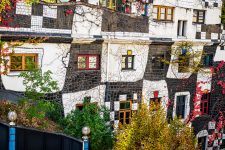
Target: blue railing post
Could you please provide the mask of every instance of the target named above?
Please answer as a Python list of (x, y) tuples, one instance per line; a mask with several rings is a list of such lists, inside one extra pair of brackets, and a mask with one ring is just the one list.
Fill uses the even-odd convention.
[(86, 126), (87, 127), (83, 127), (82, 130), (83, 138), (82, 136), (83, 142), (83, 150), (89, 150), (89, 140), (87, 139), (89, 139), (88, 135), (90, 134), (90, 128)]
[(15, 127), (10, 127), (9, 130), (9, 150), (15, 150), (16, 144), (16, 131)]
[(83, 142), (83, 150), (89, 150), (89, 143), (88, 139), (84, 139)]

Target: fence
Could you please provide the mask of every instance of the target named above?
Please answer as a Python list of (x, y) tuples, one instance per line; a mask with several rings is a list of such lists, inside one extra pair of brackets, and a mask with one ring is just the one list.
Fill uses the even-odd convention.
[[(22, 127), (15, 127), (16, 129), (16, 150), (82, 150), (82, 141), (68, 136), (62, 134), (52, 133), (45, 132), (33, 129), (26, 128)], [(8, 150), (9, 148), (9, 126), (6, 124), (0, 123), (0, 150)]]

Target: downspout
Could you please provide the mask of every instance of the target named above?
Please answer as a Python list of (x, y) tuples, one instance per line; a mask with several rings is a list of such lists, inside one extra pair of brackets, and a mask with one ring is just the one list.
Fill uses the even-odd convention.
[(108, 93), (109, 93), (108, 89), (109, 90), (108, 86), (109, 87), (108, 83), (109, 84), (108, 82), (109, 78), (109, 57), (110, 43), (110, 38), (108, 34), (108, 36), (107, 51), (107, 58), (106, 73), (106, 84), (105, 97), (105, 101), (108, 102), (109, 100)]
[(109, 73), (108, 69), (109, 71), (109, 56), (110, 44), (110, 40), (111, 40), (109, 36), (108, 37), (107, 51), (107, 69), (106, 80), (108, 83), (108, 77)]

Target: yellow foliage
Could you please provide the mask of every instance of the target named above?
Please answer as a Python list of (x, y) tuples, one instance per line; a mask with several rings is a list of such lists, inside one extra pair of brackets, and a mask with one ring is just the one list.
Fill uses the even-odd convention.
[(114, 147), (114, 150), (171, 150), (194, 150), (198, 149), (196, 146), (196, 140), (194, 136), (191, 128), (184, 124), (179, 120), (175, 118), (169, 124), (166, 118), (166, 113), (161, 107), (155, 106), (152, 103), (151, 107), (156, 107), (155, 109), (149, 110), (145, 104), (141, 104), (137, 114), (134, 115), (131, 120), (131, 124), (125, 125), (120, 129), (118, 129), (116, 139), (117, 140)]
[[(12, 4), (11, 0), (1, 0), (0, 5), (0, 13), (5, 12), (6, 8), (6, 6), (12, 6)], [(55, 3), (58, 1), (56, 0), (21, 0), (23, 1), (29, 5), (33, 4), (34, 3), (38, 3), (42, 2), (49, 3)]]
[(3, 11), (5, 11), (5, 8), (7, 5), (10, 6), (10, 0), (1, 0), (0, 5), (0, 13)]

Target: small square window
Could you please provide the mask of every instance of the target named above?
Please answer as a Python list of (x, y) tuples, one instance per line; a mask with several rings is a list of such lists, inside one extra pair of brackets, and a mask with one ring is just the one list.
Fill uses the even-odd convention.
[(196, 23), (203, 24), (205, 20), (205, 11), (203, 10), (194, 10), (193, 13), (193, 22)]
[(155, 69), (164, 69), (164, 65), (165, 67), (163, 60), (164, 58), (164, 54), (160, 55), (156, 55), (152, 56), (152, 68)]
[(134, 69), (134, 55), (123, 55), (122, 58), (122, 70), (125, 70)]
[(81, 70), (98, 70), (99, 68), (99, 55), (94, 55), (90, 54), (84, 55), (86, 54), (81, 54), (79, 55), (78, 56), (78, 69)]

